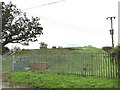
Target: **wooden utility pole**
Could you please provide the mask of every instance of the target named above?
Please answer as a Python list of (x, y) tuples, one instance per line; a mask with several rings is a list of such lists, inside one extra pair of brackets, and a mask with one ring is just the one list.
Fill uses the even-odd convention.
[(115, 17), (109, 17), (105, 19), (110, 19), (111, 21), (111, 27), (110, 34), (112, 38), (112, 48), (114, 48), (114, 40), (113, 33), (114, 35), (113, 24), (113, 19), (115, 19)]

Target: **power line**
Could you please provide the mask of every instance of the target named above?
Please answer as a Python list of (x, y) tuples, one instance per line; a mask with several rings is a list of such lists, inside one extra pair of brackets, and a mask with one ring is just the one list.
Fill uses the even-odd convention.
[(56, 1), (45, 4), (41, 5), (28, 8), (21, 10), (23, 11), (36, 8), (43, 6), (49, 5), (57, 3), (64, 1), (66, 0), (59, 0), (61, 1)]

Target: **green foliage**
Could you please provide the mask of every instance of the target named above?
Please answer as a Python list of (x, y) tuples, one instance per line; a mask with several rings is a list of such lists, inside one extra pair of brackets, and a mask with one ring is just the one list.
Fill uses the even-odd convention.
[(118, 54), (119, 52), (120, 54), (120, 44), (118, 47), (117, 45), (114, 49), (114, 53)]
[(48, 46), (46, 43), (42, 42), (38, 44), (40, 44), (40, 49), (47, 49), (47, 45)]
[(2, 47), (2, 55), (3, 55), (11, 50), (7, 47)]
[(36, 37), (44, 33), (42, 33), (43, 28), (42, 28), (40, 23), (39, 22), (40, 18), (38, 17), (34, 17), (36, 18), (32, 17), (30, 20), (27, 16), (26, 13), (24, 13), (19, 9), (15, 6), (17, 5), (12, 4), (12, 2), (8, 3), (10, 4), (4, 4), (6, 3), (2, 2), (2, 38), (3, 42), (2, 45), (4, 46), (9, 43), (20, 43), (24, 45), (29, 45), (29, 41), (35, 42), (36, 41), (37, 41)]
[(56, 46), (52, 46), (52, 49), (56, 49)]
[(37, 88), (117, 88), (118, 86), (118, 80), (116, 79), (99, 78), (93, 77), (83, 77), (72, 75), (58, 75), (53, 73), (49, 73), (45, 72), (47, 73), (33, 72), (11, 72), (13, 73), (9, 73), (8, 76), (8, 81), (10, 81), (14, 83), (14, 84), (21, 83), (32, 86), (32, 87)]
[(116, 47), (109, 52), (109, 53), (111, 57), (111, 59), (112, 63), (114, 59), (115, 61), (115, 62), (118, 66), (118, 62), (120, 59), (119, 60), (120, 54), (120, 46), (116, 46)]
[(107, 52), (110, 52), (112, 49), (112, 47), (108, 46), (104, 46), (106, 47), (102, 47), (102, 51), (103, 50)]

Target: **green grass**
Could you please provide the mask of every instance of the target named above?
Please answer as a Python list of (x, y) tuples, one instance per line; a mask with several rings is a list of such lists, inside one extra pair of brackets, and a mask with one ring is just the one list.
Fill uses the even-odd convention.
[[(14, 54), (15, 56), (28, 55), (28, 56), (32, 54), (39, 54), (37, 55), (42, 54), (49, 54), (49, 53), (53, 54), (60, 53), (58, 54), (62, 53), (75, 52), (80, 52), (85, 53), (83, 52), (87, 53), (85, 52), (94, 53), (107, 53), (101, 49), (94, 47), (87, 47), (87, 50), (84, 50), (83, 47), (67, 47), (69, 48), (57, 49), (45, 49), (41, 50), (43, 49), (30, 50), (26, 50), (18, 51)], [(71, 48), (70, 50), (68, 49)]]
[(118, 83), (117, 79), (108, 79), (104, 78), (88, 77), (84, 77), (73, 75), (60, 75), (52, 73), (49, 73), (45, 72), (47, 73), (33, 72), (12, 72), (8, 74), (8, 81), (13, 82), (15, 83), (13, 84), (20, 84), (18, 83), (22, 84), (20, 83), (24, 84), (29, 85), (36, 88), (116, 88), (118, 87)]

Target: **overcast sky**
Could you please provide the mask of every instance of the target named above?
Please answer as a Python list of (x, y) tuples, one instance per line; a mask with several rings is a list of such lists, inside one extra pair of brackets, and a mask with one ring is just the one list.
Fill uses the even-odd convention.
[[(40, 42), (44, 42), (48, 44), (48, 47), (57, 46), (69, 47), (70, 46), (80, 46), (91, 45), (95, 47), (110, 46), (111, 44), (111, 38), (109, 30), (111, 29), (110, 24), (110, 20), (106, 20), (107, 17), (115, 16), (116, 18), (114, 21), (113, 19), (114, 37), (114, 41), (116, 46), (118, 42), (118, 1), (120, 0), (11, 0), (13, 2), (12, 3), (18, 5), (16, 6), (24, 12), (26, 12), (29, 17), (33, 16), (37, 16), (41, 18), (40, 22), (43, 28), (43, 35), (40, 36), (38, 42), (34, 43), (31, 43), (29, 47), (16, 44), (9, 44), (8, 46), (11, 48), (15, 46), (19, 46), (22, 48), (39, 48), (39, 44)], [(5, 1), (7, 4), (10, 0), (2, 0)], [(58, 1), (58, 3), (50, 4), (49, 3), (55, 2)], [(41, 6), (39, 5), (44, 5), (46, 6), (36, 7), (37, 6)], [(32, 8), (35, 7), (37, 8)]]

